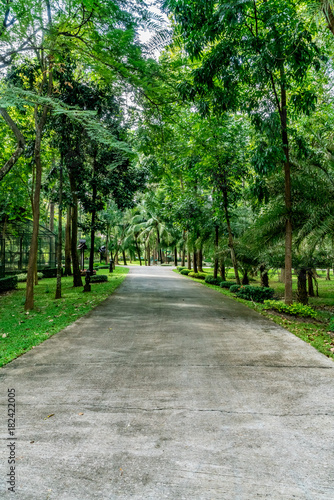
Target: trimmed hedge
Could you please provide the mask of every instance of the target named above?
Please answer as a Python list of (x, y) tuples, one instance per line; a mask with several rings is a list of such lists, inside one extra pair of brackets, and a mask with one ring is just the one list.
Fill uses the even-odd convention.
[(221, 281), (220, 286), (222, 288), (230, 289), (231, 286), (238, 286), (240, 285), (236, 285), (235, 282), (225, 281)]
[(257, 286), (245, 285), (246, 286), (241, 285), (240, 289), (236, 292), (236, 296), (243, 299), (261, 303), (265, 300), (269, 300), (273, 298), (275, 291), (274, 289), (267, 287), (261, 287)]
[(0, 278), (0, 292), (3, 292), (15, 289), (17, 288), (17, 282), (18, 284), (17, 276), (8, 276), (10, 277)]
[(42, 272), (45, 278), (52, 278), (57, 277), (57, 268), (45, 268), (47, 269), (43, 269)]
[(90, 278), (90, 282), (93, 283), (98, 283), (107, 282), (108, 280), (108, 276), (106, 275), (94, 275)]
[(193, 278), (204, 280), (205, 280), (207, 275), (204, 273), (199, 273), (201, 272), (196, 273), (192, 271), (193, 272), (189, 272), (188, 275), (189, 276)]
[(99, 268), (97, 269), (109, 269), (109, 265), (101, 265), (97, 267)]
[(185, 275), (187, 275), (192, 272), (191, 268), (190, 270), (186, 268), (184, 270), (183, 268), (180, 272), (180, 274)]
[(235, 293), (241, 288), (241, 285), (234, 284), (229, 287), (230, 292)]
[(188, 269), (184, 266), (177, 266), (177, 271), (181, 272), (183, 269)]
[(214, 276), (212, 275), (206, 275), (205, 282), (212, 285), (219, 286), (220, 286), (221, 282), (222, 282), (222, 278), (220, 277), (214, 278)]

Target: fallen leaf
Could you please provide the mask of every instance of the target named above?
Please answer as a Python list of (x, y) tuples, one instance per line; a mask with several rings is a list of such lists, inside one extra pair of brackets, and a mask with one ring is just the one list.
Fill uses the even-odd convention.
[(51, 413), (53, 414), (49, 414), (45, 419), (46, 421), (46, 419), (51, 417), (55, 415), (56, 414)]
[(30, 441), (30, 444), (33, 444), (34, 442), (35, 441)]
[(6, 338), (7, 336), (7, 334), (3, 334), (2, 337), (2, 338)]
[(81, 412), (79, 413), (77, 414), (79, 415), (83, 415), (85, 414)]

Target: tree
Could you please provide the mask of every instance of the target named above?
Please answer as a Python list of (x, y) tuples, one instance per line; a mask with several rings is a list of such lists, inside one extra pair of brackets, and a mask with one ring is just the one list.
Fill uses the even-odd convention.
[(173, 12), (187, 52), (196, 62), (192, 80), (184, 82), (180, 87), (181, 92), (189, 98), (198, 95), (201, 99), (200, 107), (203, 113), (245, 109), (258, 127), (262, 126), (264, 115), (275, 113), (279, 119), (280, 127), (282, 159), (284, 178), (285, 220), (285, 303), (292, 303), (292, 218), (291, 173), (288, 122), (290, 102), (301, 111), (311, 110), (316, 97), (315, 90), (303, 84), (311, 67), (319, 68), (322, 60), (321, 52), (312, 39), (312, 33), (299, 17), (295, 3), (291, 1), (272, 0), (264, 2), (215, 1), (211, 0), (204, 3), (200, 1), (191, 0), (180, 3), (176, 0), (167, 0), (165, 3)]

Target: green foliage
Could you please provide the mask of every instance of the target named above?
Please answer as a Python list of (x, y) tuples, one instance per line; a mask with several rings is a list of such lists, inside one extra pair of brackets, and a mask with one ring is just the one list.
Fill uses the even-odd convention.
[(269, 300), (264, 300), (264, 304), (268, 309), (272, 309), (288, 314), (296, 316), (305, 317), (316, 318), (317, 314), (315, 310), (308, 306), (299, 303), (295, 303), (291, 305), (287, 305), (281, 302), (277, 301)]
[(254, 302), (258, 302), (262, 303), (265, 300), (273, 299), (272, 298), (274, 294), (274, 289), (267, 287), (260, 287), (256, 286), (246, 285), (245, 286), (241, 285), (239, 291), (235, 292), (237, 297), (247, 300), (253, 300)]
[(99, 264), (98, 269), (109, 269), (109, 266), (107, 265), (100, 265)]
[(329, 327), (329, 331), (334, 332), (334, 315), (332, 315), (330, 319)]
[(177, 271), (181, 272), (183, 269), (188, 269), (186, 267), (182, 266), (177, 266)]
[(91, 277), (90, 280), (91, 283), (100, 283), (107, 282), (108, 280), (108, 276), (106, 275), (95, 275)]
[(221, 281), (220, 286), (222, 288), (230, 289), (230, 287), (235, 286), (239, 287), (239, 285), (236, 285), (235, 282), (227, 281)]
[(15, 289), (16, 287), (17, 289), (17, 282), (18, 284), (17, 276), (8, 276), (10, 277), (1, 278), (0, 281), (0, 293), (3, 292)]
[(57, 268), (47, 268), (42, 271), (42, 272), (45, 278), (52, 278), (57, 277)]
[[(224, 286), (224, 288), (229, 288), (230, 292), (234, 293), (238, 292), (241, 287), (241, 285), (234, 284), (232, 285), (228, 287), (229, 286)], [(230, 283), (228, 282), (223, 282), (228, 284)], [(221, 285), (222, 287), (222, 284)]]
[(187, 275), (192, 272), (191, 268), (190, 270), (188, 269), (184, 269), (182, 270), (181, 270), (180, 274), (185, 275)]
[(204, 280), (206, 279), (207, 275), (204, 273), (196, 272), (198, 273), (193, 272), (189, 272), (191, 273), (188, 273), (188, 277), (189, 276), (193, 278)]
[(215, 279), (213, 275), (206, 275), (205, 280), (206, 283), (213, 285), (220, 286), (222, 282), (222, 278), (218, 277), (216, 278)]
[[(18, 275), (17, 274), (17, 278), (18, 282), (26, 282), (27, 278), (27, 274), (26, 273), (22, 273)], [(41, 279), (45, 277), (43, 273), (42, 272), (38, 272), (37, 275), (38, 279)]]

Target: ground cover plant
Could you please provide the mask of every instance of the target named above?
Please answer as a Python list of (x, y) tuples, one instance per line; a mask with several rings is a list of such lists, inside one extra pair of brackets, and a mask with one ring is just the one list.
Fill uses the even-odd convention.
[[(56, 278), (44, 278), (36, 288), (36, 306), (34, 310), (28, 312), (24, 310), (25, 283), (19, 283), (17, 290), (0, 295), (0, 367), (33, 348), (84, 315), (108, 297), (119, 285), (124, 279), (128, 272), (127, 268), (116, 267), (113, 273), (109, 274), (108, 281), (92, 284), (92, 292), (83, 294), (83, 287), (73, 287), (72, 277), (62, 277), (63, 297), (58, 300), (54, 299), (56, 283)], [(104, 271), (100, 270), (101, 276)]]

